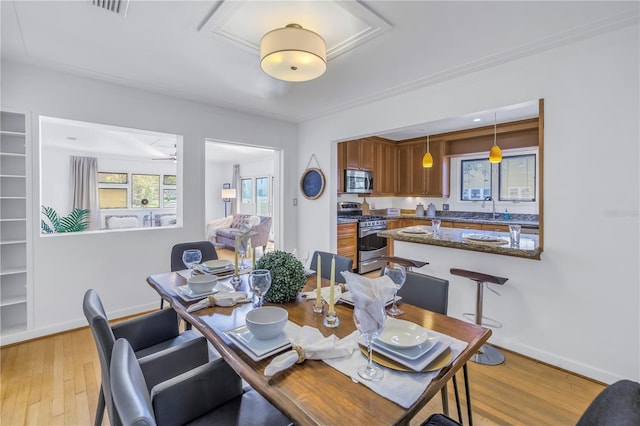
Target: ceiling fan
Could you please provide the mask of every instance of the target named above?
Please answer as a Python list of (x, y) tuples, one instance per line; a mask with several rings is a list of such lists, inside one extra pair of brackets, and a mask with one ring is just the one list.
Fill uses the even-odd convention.
[[(152, 158), (152, 160), (169, 160), (176, 161), (177, 159), (177, 148), (175, 144), (173, 146), (173, 153), (165, 157), (162, 157)], [(150, 145), (154, 145), (157, 141)]]

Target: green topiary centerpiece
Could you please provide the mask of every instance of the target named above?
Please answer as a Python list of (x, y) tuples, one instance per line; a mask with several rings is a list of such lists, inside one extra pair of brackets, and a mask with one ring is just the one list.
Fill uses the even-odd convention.
[(274, 251), (266, 254), (257, 262), (256, 269), (269, 269), (272, 280), (271, 287), (265, 295), (265, 301), (273, 303), (284, 303), (295, 299), (304, 285), (306, 281), (305, 269), (301, 262), (291, 254), (283, 251)]

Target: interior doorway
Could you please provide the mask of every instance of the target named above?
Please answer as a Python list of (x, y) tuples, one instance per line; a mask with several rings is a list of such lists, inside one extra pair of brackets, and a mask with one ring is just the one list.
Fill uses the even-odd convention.
[[(234, 213), (267, 216), (272, 217), (272, 226), (269, 237), (271, 247), (278, 247), (280, 227), (279, 189), (280, 175), (280, 151), (275, 149), (218, 141), (207, 139), (205, 143), (205, 215), (207, 224), (216, 222), (225, 217), (225, 206), (229, 216)], [(222, 189), (235, 189), (235, 198), (223, 198)], [(224, 194), (229, 195), (229, 191)]]

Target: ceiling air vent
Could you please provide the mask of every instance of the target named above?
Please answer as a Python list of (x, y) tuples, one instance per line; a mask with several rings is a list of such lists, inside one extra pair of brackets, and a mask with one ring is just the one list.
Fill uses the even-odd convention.
[(128, 10), (129, 0), (92, 0), (93, 5), (108, 11), (110, 11), (122, 16), (126, 16), (127, 8)]

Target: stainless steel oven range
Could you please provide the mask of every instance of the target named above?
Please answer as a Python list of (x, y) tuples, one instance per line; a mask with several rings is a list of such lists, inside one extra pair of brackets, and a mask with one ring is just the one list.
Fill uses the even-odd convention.
[(357, 272), (360, 274), (366, 273), (384, 267), (386, 263), (378, 258), (387, 254), (387, 239), (382, 237), (377, 236), (377, 233), (387, 228), (387, 219), (381, 216), (362, 215), (362, 210), (361, 203), (353, 202), (339, 202), (337, 213), (338, 217), (343, 217), (354, 218), (358, 220), (357, 257)]

